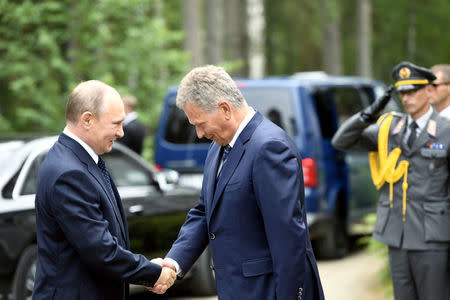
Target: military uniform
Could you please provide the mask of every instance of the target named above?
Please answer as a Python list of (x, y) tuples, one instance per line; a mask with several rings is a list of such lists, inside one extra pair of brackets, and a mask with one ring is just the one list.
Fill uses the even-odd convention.
[[(380, 195), (373, 235), (375, 239), (389, 246), (389, 258), (396, 299), (448, 299), (448, 275), (447, 264), (449, 257), (450, 233), (450, 123), (430, 108), (425, 116), (429, 119), (424, 121), (425, 125), (412, 143), (408, 145), (409, 136), (413, 130), (407, 127), (411, 117), (402, 113), (393, 113), (382, 116), (377, 123), (373, 124), (364, 120), (362, 111), (346, 121), (331, 140), (335, 148), (346, 151), (380, 151), (379, 139), (384, 137), (380, 133), (382, 124), (389, 119), (390, 125), (386, 132), (387, 141), (386, 146), (388, 155), (398, 147), (401, 151), (398, 161), (393, 165), (392, 170), (403, 162), (407, 165), (406, 171), (391, 184), (387, 182), (380, 184)], [(427, 84), (428, 80), (421, 72), (422, 68), (416, 70), (415, 65), (408, 63), (401, 63), (394, 70), (393, 76), (396, 81), (397, 90), (410, 90)]]

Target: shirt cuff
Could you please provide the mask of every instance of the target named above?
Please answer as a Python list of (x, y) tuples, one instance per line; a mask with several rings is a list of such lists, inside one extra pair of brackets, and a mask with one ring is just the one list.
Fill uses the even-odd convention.
[(182, 277), (183, 275), (183, 273), (179, 265), (174, 259), (167, 257), (164, 259), (166, 260), (174, 265), (176, 270), (176, 274), (178, 277)]

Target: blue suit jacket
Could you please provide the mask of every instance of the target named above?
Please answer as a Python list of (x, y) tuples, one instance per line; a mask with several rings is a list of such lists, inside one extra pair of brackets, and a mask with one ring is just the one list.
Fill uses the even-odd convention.
[(307, 228), (301, 160), (298, 150), (285, 132), (257, 112), (239, 136), (224, 165), (216, 185), (216, 177), (220, 156), (220, 146), (213, 142), (206, 157), (203, 185), (198, 205), (190, 211), (177, 239), (167, 256), (176, 260), (184, 272), (188, 270), (209, 243), (212, 253), (219, 299), (223, 300), (234, 299), (257, 300), (272, 299), (324, 299), (315, 259), (311, 246)]
[(93, 160), (80, 144), (62, 133), (56, 143), (50, 150), (39, 171), (36, 199), (36, 212), (38, 259), (33, 299), (65, 299), (126, 299), (128, 292), (128, 283), (142, 284), (152, 286), (162, 272), (160, 266), (149, 262), (144, 256), (131, 253), (129, 249), (129, 240), (125, 216), (118, 192), (113, 182), (114, 197), (108, 191), (100, 170)]

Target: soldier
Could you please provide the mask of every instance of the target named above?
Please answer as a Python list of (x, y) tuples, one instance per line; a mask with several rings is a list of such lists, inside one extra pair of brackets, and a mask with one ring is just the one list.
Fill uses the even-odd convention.
[[(450, 176), (450, 122), (437, 114), (431, 107), (428, 101), (428, 93), (426, 88), (436, 77), (431, 71), (408, 62), (402, 62), (393, 68), (392, 74), (395, 84), (389, 87), (383, 96), (379, 98), (371, 105), (347, 120), (338, 130), (332, 140), (333, 146), (340, 150), (371, 151), (369, 154), (372, 178), (377, 188), (381, 190), (377, 211), (377, 217), (372, 237), (388, 246), (390, 270), (394, 288), (394, 295), (396, 300), (435, 299), (449, 299), (447, 262), (449, 258), (450, 232), (450, 196), (449, 192)], [(374, 123), (377, 117), (389, 100), (394, 87), (399, 94), (406, 114), (393, 112), (382, 116)]]

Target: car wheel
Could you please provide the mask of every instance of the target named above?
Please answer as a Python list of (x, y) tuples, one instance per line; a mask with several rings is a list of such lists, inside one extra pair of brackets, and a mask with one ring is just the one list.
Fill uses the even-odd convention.
[(31, 299), (35, 281), (35, 277), (37, 258), (37, 245), (29, 245), (24, 251), (19, 261), (16, 271), (12, 285), (12, 299), (18, 300), (22, 300)]
[(196, 295), (201, 296), (205, 296), (212, 295), (216, 294), (216, 287), (214, 271), (211, 267), (213, 265), (212, 262), (211, 252), (208, 246), (199, 258), (196, 263), (196, 267), (195, 272), (192, 279), (192, 290)]
[(330, 226), (326, 232), (326, 235), (318, 241), (317, 248), (317, 254), (319, 258), (330, 259), (334, 259), (343, 257), (348, 254), (349, 248), (348, 237), (347, 233), (345, 220), (335, 215), (330, 223)]

